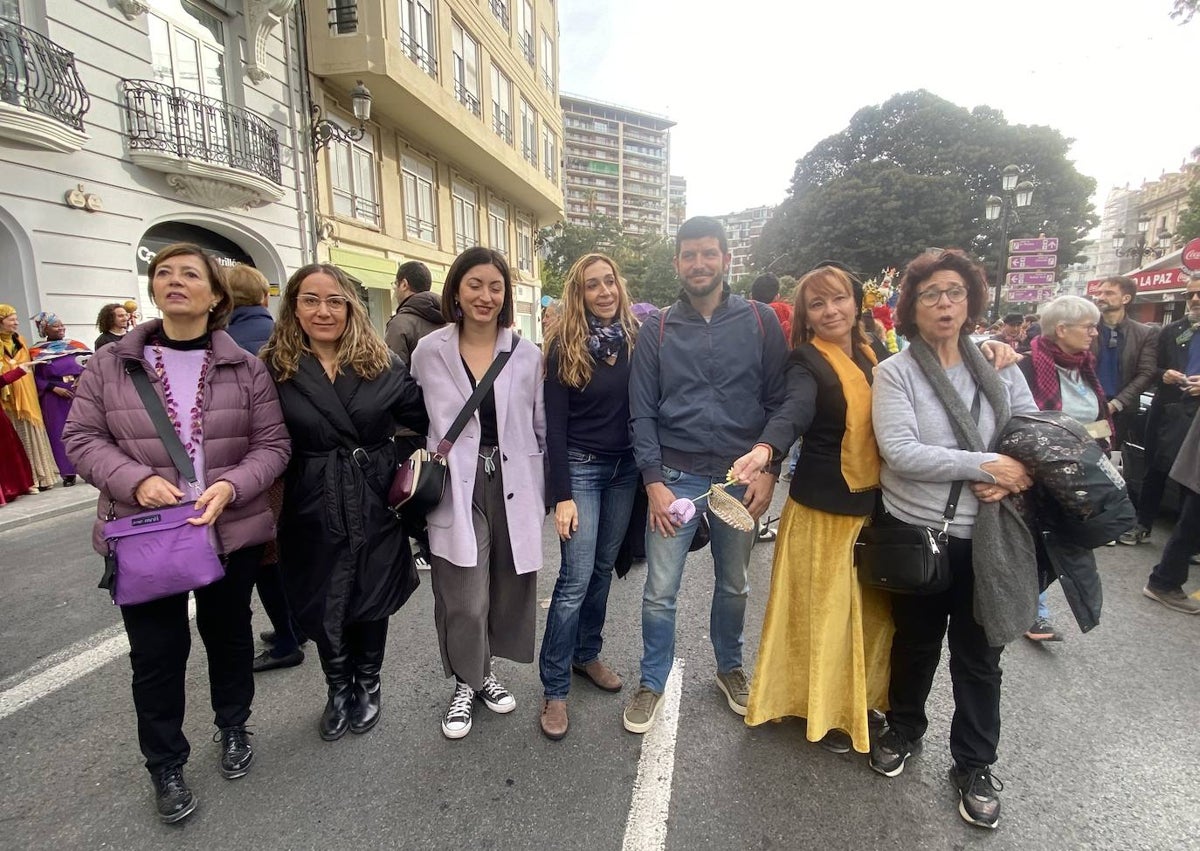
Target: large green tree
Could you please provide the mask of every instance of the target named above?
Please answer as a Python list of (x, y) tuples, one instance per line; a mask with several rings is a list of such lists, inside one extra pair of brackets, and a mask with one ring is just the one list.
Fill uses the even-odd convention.
[(638, 234), (627, 232), (618, 219), (594, 213), (584, 225), (567, 223), (559, 230), (544, 228), (537, 239), (543, 253), (542, 274), (543, 294), (560, 297), (567, 275), (576, 260), (588, 253), (599, 252), (612, 257), (621, 268), (633, 301), (646, 301), (662, 307), (674, 301), (679, 291), (679, 283), (673, 267), (674, 246), (672, 241), (659, 234)]
[(1049, 126), (1010, 125), (999, 111), (982, 105), (969, 110), (922, 90), (893, 96), (886, 103), (859, 109), (846, 129), (823, 140), (797, 162), (788, 197), (777, 210), (755, 247), (755, 266), (800, 275), (823, 259), (843, 260), (868, 276), (887, 266), (898, 266), (928, 247), (962, 247), (983, 259), (992, 280), (996, 274), (1001, 233), (999, 223), (984, 220), (985, 198), (1000, 191), (1000, 170), (1014, 163), (1035, 186), (1032, 205), (1019, 210), (1019, 218), (1010, 223), (1009, 238), (1043, 235), (1061, 238), (1060, 264), (1075, 261), (1082, 238), (1097, 222), (1090, 200), (1096, 181), (1079, 173), (1067, 156), (1071, 140)]

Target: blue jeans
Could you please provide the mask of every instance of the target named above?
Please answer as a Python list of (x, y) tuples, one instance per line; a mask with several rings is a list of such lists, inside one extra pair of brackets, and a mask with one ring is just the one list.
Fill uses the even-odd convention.
[(578, 527), (569, 540), (560, 543), (562, 564), (549, 607), (539, 662), (546, 699), (565, 699), (569, 692), (572, 662), (583, 666), (599, 657), (602, 647), (602, 635), (614, 563), (627, 531), (639, 476), (632, 455), (607, 456), (568, 450), (571, 489), (578, 513)]
[[(646, 529), (647, 574), (642, 609), (643, 657), (641, 663), (641, 685), (662, 694), (673, 663), (675, 648), (676, 600), (689, 547), (699, 520), (699, 514), (677, 530), (674, 538)], [(715, 582), (710, 614), (710, 633), (719, 672), (725, 673), (742, 666), (743, 633), (745, 612), (749, 589), (747, 573), (754, 532), (740, 532), (728, 526), (710, 513), (709, 518)], [(696, 499), (715, 483), (722, 483), (725, 478), (694, 475), (663, 466), (664, 482), (676, 498)], [(728, 488), (730, 494), (740, 499), (744, 496), (744, 485)], [(708, 508), (705, 500), (699, 508)]]
[(1050, 611), (1047, 599), (1047, 591), (1043, 591), (1038, 595), (1037, 615), (1038, 619), (1046, 620), (1048, 621), (1050, 617)]

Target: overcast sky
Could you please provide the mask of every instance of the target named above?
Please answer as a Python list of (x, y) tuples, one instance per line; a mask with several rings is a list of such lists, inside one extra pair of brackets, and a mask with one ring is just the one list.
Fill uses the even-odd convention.
[(960, 106), (988, 105), (1002, 111), (1010, 123), (1050, 125), (1075, 140), (1071, 154), (1081, 172), (1097, 179), (1097, 210), (1111, 186), (1133, 184), (1176, 170), (1200, 138), (1200, 18), (1183, 27), (1168, 17), (1172, 0), (1009, 0), (1005, 2), (833, 0), (559, 0), (561, 39), (560, 70), (563, 91), (662, 114), (678, 123), (672, 130), (671, 171), (688, 179), (688, 214), (719, 215), (784, 199), (796, 161), (821, 139), (844, 128), (859, 107), (881, 103), (895, 93), (924, 88)]

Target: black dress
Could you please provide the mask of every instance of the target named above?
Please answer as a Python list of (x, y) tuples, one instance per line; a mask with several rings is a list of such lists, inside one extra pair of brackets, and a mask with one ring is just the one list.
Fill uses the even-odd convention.
[(297, 620), (323, 651), (338, 655), (343, 649), (346, 624), (384, 619), (399, 609), (419, 584), (404, 527), (387, 508), (386, 497), (395, 469), (396, 451), (391, 439), (398, 424), (423, 434), (428, 424), (420, 389), (400, 360), (394, 356), (390, 369), (371, 381), (344, 371), (331, 383), (317, 359), (305, 354), (294, 377), (278, 384), (280, 400), (294, 450), (286, 475), (278, 538), (285, 586)]

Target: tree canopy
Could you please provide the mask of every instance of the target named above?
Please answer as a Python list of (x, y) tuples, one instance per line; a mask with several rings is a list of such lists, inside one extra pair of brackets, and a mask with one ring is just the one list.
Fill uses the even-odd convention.
[(568, 272), (576, 260), (588, 253), (599, 252), (610, 256), (618, 265), (629, 289), (632, 301), (650, 302), (658, 306), (666, 306), (676, 299), (680, 286), (673, 267), (674, 247), (673, 241), (660, 234), (638, 234), (627, 232), (618, 219), (594, 213), (586, 225), (566, 223), (558, 232), (547, 227), (539, 234), (538, 242), (543, 251), (542, 276), (543, 293), (556, 297), (561, 296)]
[(1010, 220), (1009, 238), (1049, 236), (1060, 237), (1059, 263), (1074, 262), (1081, 242), (1097, 221), (1090, 200), (1096, 181), (1079, 173), (1067, 156), (1071, 140), (1049, 127), (1008, 124), (1001, 112), (983, 105), (967, 110), (924, 90), (895, 95), (884, 104), (860, 108), (845, 129), (823, 140), (797, 162), (788, 197), (777, 209), (754, 249), (755, 266), (799, 275), (826, 258), (840, 260), (868, 275), (888, 266), (898, 266), (928, 247), (960, 247), (972, 252), (986, 263), (990, 281), (995, 277), (1001, 237), (1000, 223), (984, 219), (986, 197), (1001, 194), (1001, 169), (1013, 163), (1034, 186), (1033, 201)]

